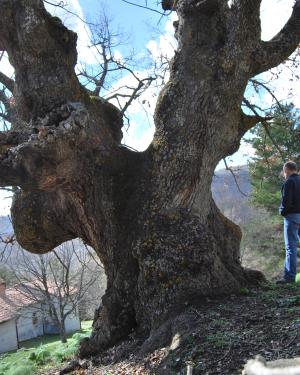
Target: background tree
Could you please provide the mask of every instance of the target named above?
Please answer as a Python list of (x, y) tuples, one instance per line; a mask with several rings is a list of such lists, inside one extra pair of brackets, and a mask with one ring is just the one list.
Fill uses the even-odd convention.
[(42, 313), (46, 310), (48, 316), (52, 321), (55, 327), (58, 327), (60, 336), (62, 342), (66, 342), (66, 333), (65, 324), (67, 317), (73, 314), (78, 314), (80, 305), (83, 301), (87, 304), (93, 304), (91, 299), (88, 296), (92, 297), (90, 290), (93, 286), (100, 278), (100, 268), (95, 262), (89, 251), (79, 243), (68, 242), (52, 252), (47, 254), (41, 255), (30, 254), (21, 248), (14, 252), (14, 256), (10, 257), (6, 265), (17, 283), (14, 288), (36, 303), (34, 307)]
[(89, 355), (113, 344), (136, 329), (146, 337), (145, 347), (157, 346), (157, 331), (162, 346), (178, 328), (174, 317), (203, 296), (231, 293), (258, 278), (259, 274), (244, 270), (240, 264), (239, 249), (241, 234), (239, 228), (220, 213), (212, 198), (210, 188), (214, 170), (220, 160), (236, 151), (245, 132), (264, 119), (257, 115), (250, 116), (241, 110), (244, 93), (250, 78), (276, 66), (289, 57), (300, 42), (300, 0), (296, 1), (290, 18), (282, 30), (268, 42), (260, 40), (260, 0), (239, 0), (229, 3), (223, 0), (198, 1), (182, 0), (164, 6), (165, 11), (176, 10), (179, 19), (175, 26), (178, 48), (171, 66), (170, 79), (159, 95), (154, 118), (156, 130), (152, 145), (143, 153), (130, 151), (121, 145), (122, 112), (106, 101), (95, 100), (79, 82), (74, 70), (76, 62), (76, 35), (45, 11), (42, 1), (14, 0), (0, 0), (0, 50), (6, 50), (15, 69), (15, 106), (18, 117), (10, 132), (1, 132), (0, 185), (21, 187), (15, 195), (12, 211), (14, 229), (19, 243), (30, 252), (48, 252), (61, 243), (78, 236), (95, 249), (107, 273), (107, 289), (90, 339), (82, 344), (81, 355)]
[(299, 164), (300, 160), (300, 153), (299, 149), (300, 137), (300, 111), (291, 104), (281, 105), (276, 106), (269, 115), (274, 118), (268, 124), (266, 129), (266, 124), (258, 124), (251, 132), (253, 137), (246, 141), (251, 144), (255, 151), (255, 155), (249, 163), (249, 169), (253, 188), (252, 193), (252, 197), (254, 204), (264, 207), (274, 214), (278, 215), (278, 209), (281, 196), (281, 187), (284, 179), (280, 176), (283, 163), (288, 160), (293, 160)]

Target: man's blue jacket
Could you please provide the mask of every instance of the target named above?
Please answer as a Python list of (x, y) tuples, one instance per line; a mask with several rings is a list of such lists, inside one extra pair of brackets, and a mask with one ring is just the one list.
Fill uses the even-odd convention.
[(297, 173), (293, 173), (295, 174), (290, 175), (287, 179), (283, 185), (281, 190), (282, 198), (281, 203), (279, 209), (280, 215), (285, 216), (292, 213), (300, 213), (300, 177)]

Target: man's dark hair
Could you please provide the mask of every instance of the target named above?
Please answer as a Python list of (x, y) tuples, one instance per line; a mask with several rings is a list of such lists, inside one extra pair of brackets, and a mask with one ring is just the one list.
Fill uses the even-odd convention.
[(291, 161), (287, 161), (284, 165), (284, 168), (289, 169), (291, 171), (297, 171), (298, 169), (297, 164), (295, 162)]

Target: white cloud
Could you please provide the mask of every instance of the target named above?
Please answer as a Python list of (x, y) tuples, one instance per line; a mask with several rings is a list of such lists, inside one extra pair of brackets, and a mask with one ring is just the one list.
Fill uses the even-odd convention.
[(295, 0), (263, 0), (261, 6), (261, 13), (262, 35), (262, 40), (269, 40), (279, 32), (286, 22), (290, 16), (292, 12), (292, 8)]
[(172, 13), (169, 20), (168, 19), (165, 25), (164, 33), (159, 36), (158, 40), (151, 40), (147, 43), (146, 47), (151, 53), (154, 59), (159, 60), (163, 56), (169, 59), (173, 57), (176, 46), (176, 41), (174, 37), (174, 28), (173, 23), (177, 18), (176, 14)]
[[(10, 214), (11, 200), (12, 193), (0, 189), (0, 216), (6, 216)], [(1, 233), (1, 229), (0, 231)]]
[(7, 75), (7, 76), (11, 77), (14, 73), (14, 69), (10, 63), (6, 52), (3, 56), (0, 63), (1, 71)]
[(154, 128), (153, 124), (149, 123), (145, 117), (146, 116), (140, 116), (139, 120), (142, 120), (138, 122), (131, 120), (130, 126), (127, 130), (123, 130), (123, 138), (122, 142), (126, 145), (138, 151), (144, 151), (149, 145), (153, 137), (154, 133)]

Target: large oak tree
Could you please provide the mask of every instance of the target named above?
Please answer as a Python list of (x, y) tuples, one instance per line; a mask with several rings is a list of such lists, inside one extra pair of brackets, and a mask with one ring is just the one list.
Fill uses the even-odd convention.
[(261, 41), (260, 12), (261, 0), (234, 0), (230, 6), (226, 0), (193, 0), (163, 1), (163, 8), (177, 11), (179, 20), (174, 24), (179, 47), (173, 60), (168, 84), (162, 89), (155, 112), (156, 133), (148, 150), (140, 153), (131, 151), (121, 145), (122, 116), (119, 110), (105, 101), (91, 97), (78, 80), (74, 70), (77, 58), (76, 35), (48, 13), (41, 0), (0, 0), (0, 50), (6, 50), (15, 69), (14, 96), (14, 119), (11, 131), (0, 133), (0, 186), (15, 186), (21, 188), (15, 195), (12, 210), (13, 223), (18, 242), (29, 251), (39, 253), (51, 251), (54, 247), (77, 236), (95, 249), (105, 268), (108, 280), (107, 290), (91, 338), (82, 348), (82, 355), (90, 354), (114, 343), (135, 329), (153, 336), (162, 323), (201, 297), (237, 291), (251, 280), (252, 274), (242, 268), (239, 258), (240, 229), (221, 214), (212, 199), (210, 188), (213, 172), (219, 160), (236, 151), (244, 134), (259, 120), (259, 116), (248, 116), (240, 110), (248, 79), (280, 64), (296, 49), (300, 39), (300, 0), (296, 0), (291, 17), (281, 31), (269, 42)]

